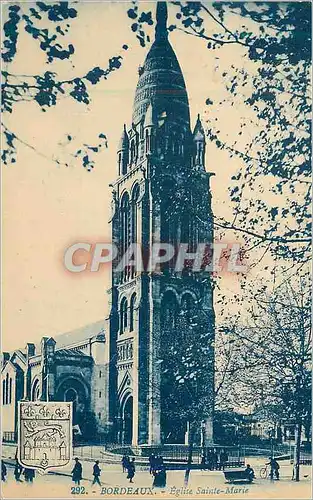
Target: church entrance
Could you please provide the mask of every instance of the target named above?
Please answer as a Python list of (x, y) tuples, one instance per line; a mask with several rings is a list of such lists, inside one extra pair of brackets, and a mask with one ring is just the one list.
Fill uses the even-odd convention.
[(123, 444), (131, 444), (132, 442), (132, 437), (133, 415), (133, 397), (129, 396), (124, 404), (123, 411), (123, 417), (122, 415), (123, 423), (123, 436), (122, 438)]

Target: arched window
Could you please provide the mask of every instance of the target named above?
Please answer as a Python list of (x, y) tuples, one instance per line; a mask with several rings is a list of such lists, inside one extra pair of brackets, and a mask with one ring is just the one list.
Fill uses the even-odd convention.
[(130, 153), (131, 151), (131, 163), (133, 163), (135, 161), (136, 157), (136, 147), (135, 140), (134, 138), (131, 142)]
[(6, 383), (4, 379), (2, 382), (2, 404), (5, 405), (5, 389)]
[(37, 378), (33, 385), (32, 389), (31, 398), (32, 401), (38, 401), (40, 396), (40, 384), (38, 379)]
[(76, 413), (78, 400), (78, 394), (76, 390), (72, 388), (70, 388), (66, 390), (64, 394), (64, 401), (73, 403), (73, 415), (77, 414)]
[[(124, 255), (128, 248), (130, 243), (130, 235), (131, 231), (130, 224), (130, 208), (129, 197), (128, 193), (124, 193), (121, 202), (121, 226), (120, 241), (121, 257)], [(126, 278), (128, 269), (124, 267), (122, 278)]]
[(183, 157), (184, 153), (184, 134), (181, 135), (180, 144), (180, 153)]
[(6, 378), (5, 395), (5, 404), (8, 404), (9, 398), (9, 375), (7, 372)]
[(181, 221), (181, 243), (190, 243), (190, 219), (189, 214), (185, 212), (185, 213), (182, 214)]
[(177, 300), (173, 292), (169, 291), (164, 294), (162, 301), (161, 310), (161, 319), (162, 329), (165, 331), (174, 331), (177, 325), (178, 309), (178, 305)]
[(9, 383), (9, 404), (13, 403), (12, 402), (12, 378), (10, 378)]
[(139, 197), (139, 193), (140, 189), (138, 184), (136, 184), (133, 189), (132, 200), (132, 222), (131, 227), (132, 225), (131, 237), (131, 241), (132, 243), (136, 243), (138, 238), (137, 232), (138, 212), (138, 205), (137, 205)]
[(135, 293), (131, 296), (130, 303), (130, 331), (132, 332), (134, 329), (134, 316), (135, 310), (134, 312), (136, 300), (136, 293)]
[(147, 154), (150, 150), (149, 137), (149, 132), (147, 128), (145, 131), (145, 151)]
[(196, 326), (197, 320), (198, 320), (196, 310), (197, 310), (197, 306), (196, 301), (194, 297), (191, 293), (188, 292), (183, 294), (181, 301), (181, 312), (182, 318), (186, 320), (191, 326)]
[(124, 172), (122, 170), (122, 153), (119, 153), (118, 156), (118, 171), (119, 175), (124, 174)]
[(121, 302), (120, 307), (120, 332), (121, 334), (125, 332), (127, 328), (127, 322), (128, 324), (127, 317), (127, 310), (128, 308), (127, 299), (124, 297)]

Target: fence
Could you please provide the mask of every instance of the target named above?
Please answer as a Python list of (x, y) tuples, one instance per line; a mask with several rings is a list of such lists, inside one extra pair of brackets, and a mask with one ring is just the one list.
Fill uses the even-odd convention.
[(17, 441), (17, 433), (15, 432), (9, 432), (5, 431), (4, 430), (2, 439), (4, 443), (16, 443)]
[[(106, 449), (111, 452), (121, 455), (135, 455), (143, 457), (148, 457), (152, 454), (156, 455), (160, 455), (168, 462), (179, 462), (183, 463), (187, 462), (189, 453), (188, 446), (184, 445), (171, 445), (167, 444), (160, 446), (152, 446), (144, 445), (135, 447), (118, 445), (107, 445)], [(214, 449), (219, 457), (222, 450), (226, 452), (228, 456), (227, 466), (231, 467), (240, 466), (245, 464), (244, 451), (241, 446), (226, 447), (218, 446), (214, 446)], [(192, 453), (192, 459), (194, 464), (200, 464), (203, 456), (207, 457), (210, 450), (213, 450), (213, 447), (205, 448), (198, 446), (193, 446)]]

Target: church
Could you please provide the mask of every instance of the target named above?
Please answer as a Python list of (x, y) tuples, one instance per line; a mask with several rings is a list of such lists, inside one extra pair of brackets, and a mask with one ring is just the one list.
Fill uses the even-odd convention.
[[(110, 313), (108, 318), (82, 329), (52, 338), (44, 337), (40, 345), (28, 344), (25, 350), (3, 354), (2, 379), (3, 426), (4, 439), (13, 440), (16, 432), (17, 401), (21, 399), (73, 401), (75, 422), (86, 439), (93, 439), (92, 434), (104, 435), (109, 443), (156, 446), (165, 443), (185, 443), (192, 421), (200, 427), (205, 444), (212, 443), (214, 395), (214, 322), (212, 275), (204, 269), (195, 273), (189, 265), (178, 271), (169, 260), (153, 271), (139, 270), (130, 265), (120, 269), (117, 257), (112, 266), (112, 280), (108, 295)], [(210, 174), (205, 167), (205, 134), (199, 117), (191, 131), (189, 101), (182, 71), (168, 38), (166, 2), (157, 2), (155, 39), (140, 69), (130, 125), (124, 127), (118, 148), (116, 178), (112, 185), (112, 210), (110, 218), (112, 241), (123, 256), (131, 244), (138, 244), (147, 256), (155, 243), (172, 244), (176, 249), (185, 244), (190, 256), (199, 243), (210, 244), (213, 240), (213, 217), (211, 207)], [(201, 395), (194, 381), (201, 373), (202, 389)]]

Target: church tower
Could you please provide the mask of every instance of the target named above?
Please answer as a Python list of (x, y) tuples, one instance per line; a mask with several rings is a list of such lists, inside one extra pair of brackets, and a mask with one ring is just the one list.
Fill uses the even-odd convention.
[[(109, 418), (114, 439), (121, 444), (139, 444), (183, 443), (190, 423), (171, 388), (175, 375), (171, 358), (178, 344), (181, 348), (188, 335), (194, 335), (191, 343), (200, 344), (204, 334), (207, 351), (203, 378), (206, 382), (206, 391), (209, 396), (205, 419), (201, 422), (207, 444), (212, 441), (212, 429), (214, 374), (214, 316), (211, 275), (203, 269), (195, 273), (190, 266), (178, 271), (171, 262), (161, 264), (157, 270), (139, 269), (129, 265), (122, 268), (118, 263), (131, 244), (137, 244), (142, 250), (144, 264), (155, 243), (171, 244), (177, 249), (183, 244), (189, 253), (194, 252), (199, 243), (210, 244), (213, 238), (211, 203), (209, 183), (210, 174), (205, 171), (205, 136), (199, 115), (193, 132), (191, 131), (188, 97), (182, 71), (168, 39), (166, 2), (157, 2), (155, 40), (148, 53), (143, 66), (139, 68), (139, 77), (136, 90), (131, 125), (123, 130), (117, 153), (117, 177), (113, 185), (112, 216), (112, 241), (118, 246), (119, 254), (112, 266), (112, 286), (110, 291), (110, 321)], [(176, 410), (171, 414), (171, 404)]]

